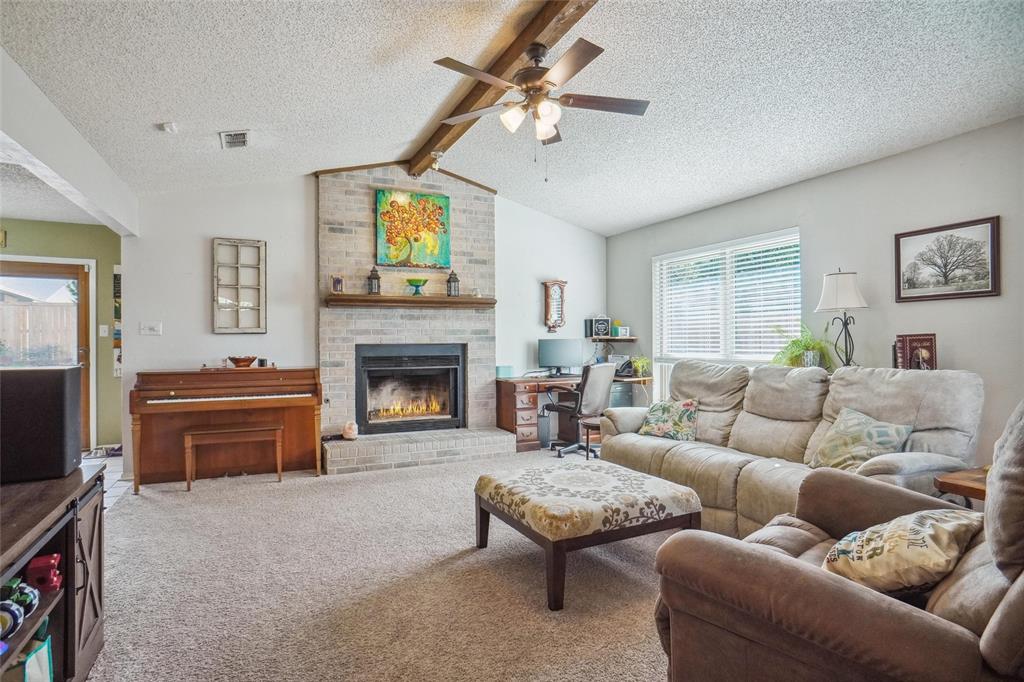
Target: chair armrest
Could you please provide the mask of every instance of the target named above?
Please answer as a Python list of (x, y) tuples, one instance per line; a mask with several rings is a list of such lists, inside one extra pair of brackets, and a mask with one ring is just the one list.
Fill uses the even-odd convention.
[(968, 630), (943, 619), (804, 562), (780, 554), (771, 549), (703, 531), (683, 531), (670, 537), (657, 552), (656, 567), (662, 578), (662, 599), (672, 611), (690, 614), (763, 645), (784, 644), (790, 656), (822, 661), (821, 651), (893, 679), (918, 680), (976, 680), (983, 668), (978, 638)]
[(961, 460), (951, 456), (936, 453), (916, 452), (900, 452), (880, 455), (872, 458), (863, 463), (854, 473), (864, 476), (889, 475), (906, 475), (930, 472), (948, 472), (966, 469), (967, 465)]
[[(619, 408), (609, 408), (604, 411), (602, 422), (602, 436), (609, 435), (615, 435), (619, 433), (638, 432), (641, 427), (648, 412), (648, 407), (621, 407)], [(606, 420), (608, 424), (608, 431), (606, 434)]]
[(820, 528), (833, 538), (841, 538), (853, 531), (866, 529), (871, 526), (890, 521), (898, 516), (931, 509), (964, 509), (945, 501), (850, 472), (826, 468), (819, 468), (812, 471), (801, 483), (797, 500), (796, 516)]
[[(545, 391), (548, 401), (544, 406), (542, 410), (546, 413), (553, 411), (568, 414), (578, 414), (582, 396), (578, 391), (573, 390), (557, 389), (549, 388)], [(573, 403), (567, 403), (559, 401), (555, 394), (562, 395), (571, 394), (573, 397)]]

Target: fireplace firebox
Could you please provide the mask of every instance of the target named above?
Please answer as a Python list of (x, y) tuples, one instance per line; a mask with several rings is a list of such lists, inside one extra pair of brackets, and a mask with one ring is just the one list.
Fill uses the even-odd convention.
[(465, 346), (457, 344), (357, 344), (355, 348), (356, 370), (356, 416), (360, 431), (367, 434), (440, 429), (462, 428), (466, 425), (464, 392)]

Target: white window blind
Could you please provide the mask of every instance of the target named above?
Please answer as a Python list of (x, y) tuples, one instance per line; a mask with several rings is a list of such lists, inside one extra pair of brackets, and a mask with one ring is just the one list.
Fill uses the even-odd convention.
[(796, 228), (653, 258), (655, 362), (666, 363), (685, 358), (754, 362), (767, 361), (784, 345), (786, 338), (799, 335), (801, 314), (800, 253), (799, 232)]

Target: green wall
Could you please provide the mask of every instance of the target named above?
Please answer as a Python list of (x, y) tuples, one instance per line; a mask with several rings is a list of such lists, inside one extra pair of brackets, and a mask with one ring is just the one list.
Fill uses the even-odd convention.
[[(94, 313), (97, 330), (96, 338), (97, 424), (96, 443), (100, 445), (121, 443), (121, 379), (113, 376), (113, 296), (112, 287), (114, 266), (121, 263), (121, 237), (105, 226), (8, 219), (0, 219), (0, 228), (7, 231), (7, 246), (0, 251), (5, 256), (23, 255), (30, 256), (96, 259), (97, 271), (93, 281), (96, 287), (96, 309)], [(106, 338), (99, 336), (99, 325), (108, 325), (110, 332)]]

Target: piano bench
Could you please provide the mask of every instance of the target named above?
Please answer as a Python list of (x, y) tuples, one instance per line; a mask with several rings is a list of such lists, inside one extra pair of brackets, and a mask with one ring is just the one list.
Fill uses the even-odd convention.
[(186, 477), (186, 489), (190, 492), (195, 472), (195, 452), (197, 447), (202, 445), (232, 443), (274, 441), (278, 482), (282, 481), (282, 449), (283, 423), (248, 424), (229, 424), (191, 428), (184, 431), (184, 450)]

